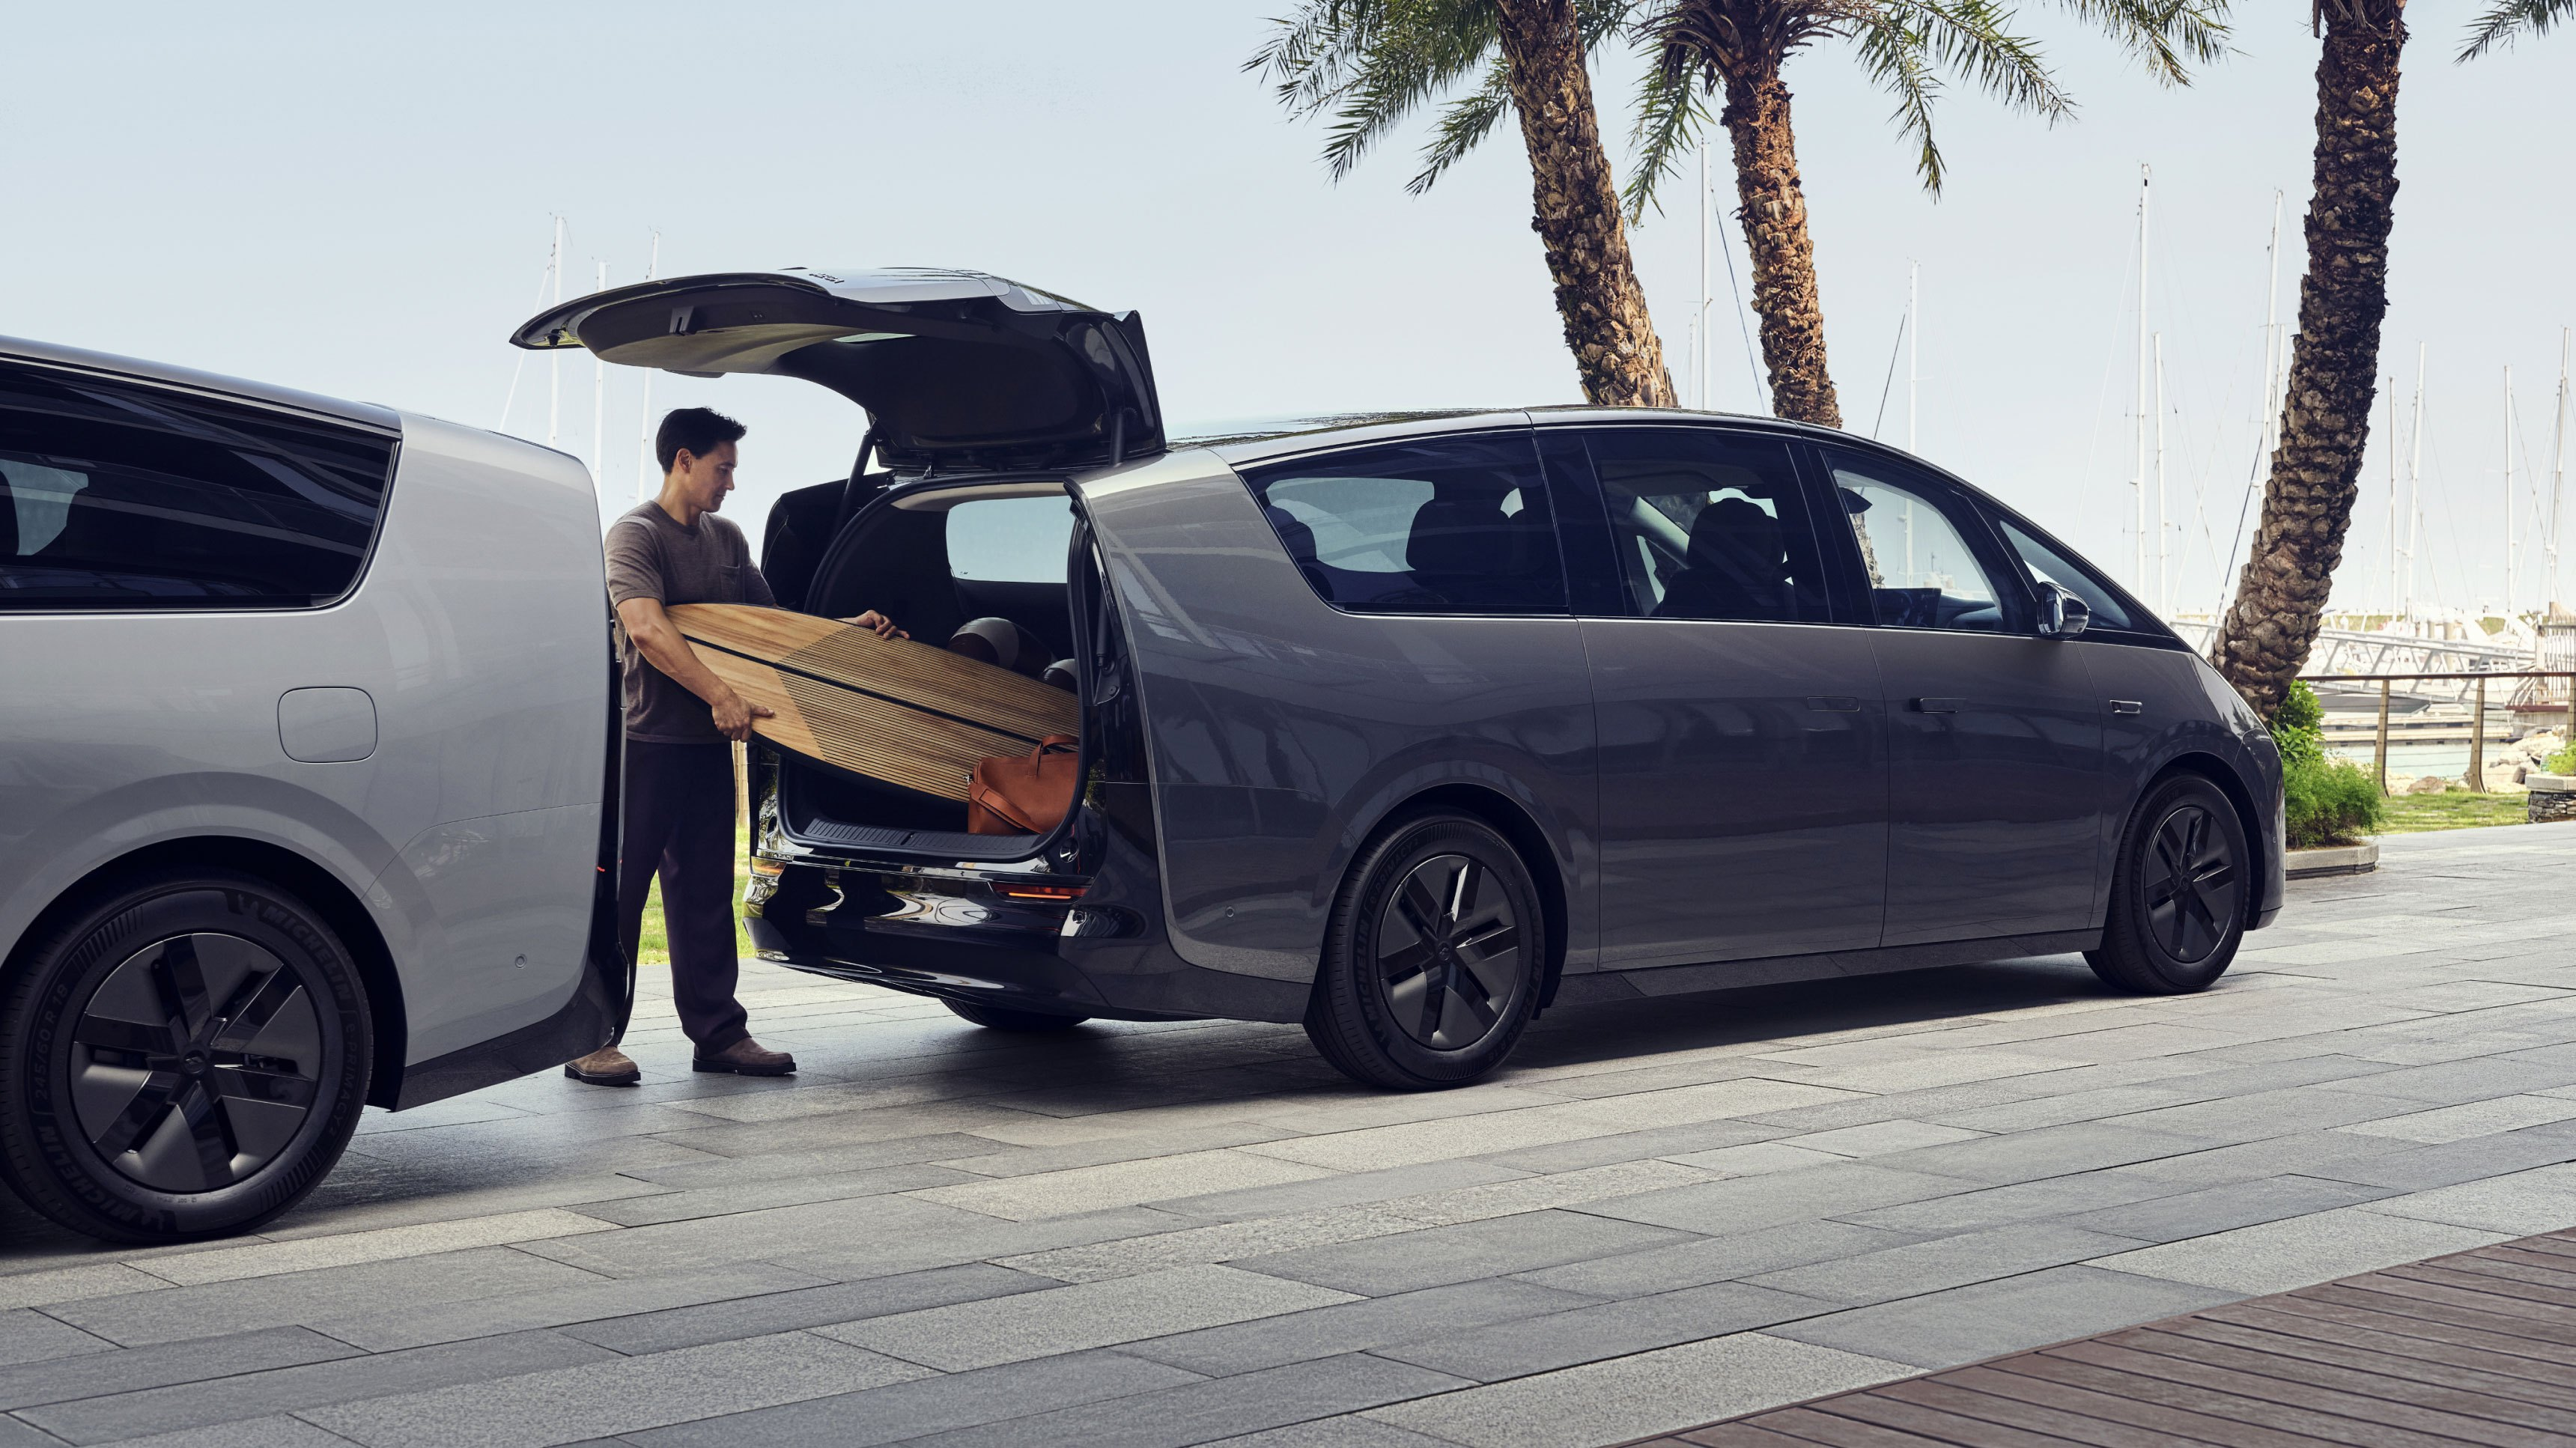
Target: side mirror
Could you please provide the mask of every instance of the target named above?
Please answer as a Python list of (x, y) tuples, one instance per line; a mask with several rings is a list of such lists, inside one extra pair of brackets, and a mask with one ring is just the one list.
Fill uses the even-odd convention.
[(2040, 600), (2041, 614), (2039, 632), (2044, 636), (2063, 640), (2079, 636), (2090, 624), (2090, 607), (2083, 599), (2060, 586), (2044, 583)]

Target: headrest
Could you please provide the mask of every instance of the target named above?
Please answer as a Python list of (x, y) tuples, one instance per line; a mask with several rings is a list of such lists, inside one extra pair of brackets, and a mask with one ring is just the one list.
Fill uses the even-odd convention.
[(19, 536), (14, 496), (7, 473), (0, 470), (0, 559), (17, 557)]
[(1413, 519), (1406, 549), (1406, 567), (1417, 574), (1456, 575), (1517, 572), (1520, 534), (1495, 500), (1480, 498), (1435, 499), (1420, 506)]
[(1038, 677), (1049, 662), (1042, 641), (1010, 619), (986, 616), (961, 625), (946, 643), (950, 651), (1032, 677)]
[(1292, 558), (1301, 563), (1314, 559), (1316, 555), (1316, 541), (1311, 528), (1286, 510), (1275, 505), (1265, 504), (1263, 510)]
[(1689, 537), (1690, 561), (1695, 565), (1713, 564), (1751, 572), (1753, 576), (1777, 579), (1785, 559), (1784, 534), (1780, 524), (1756, 504), (1742, 498), (1729, 498), (1705, 506), (1693, 521)]

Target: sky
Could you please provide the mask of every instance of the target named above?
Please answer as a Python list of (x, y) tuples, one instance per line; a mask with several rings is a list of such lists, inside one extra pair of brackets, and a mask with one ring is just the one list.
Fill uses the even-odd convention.
[[(520, 355), (504, 339), (538, 304), (555, 217), (566, 224), (565, 293), (641, 280), (658, 233), (661, 275), (782, 266), (959, 265), (1143, 316), (1167, 412), (1177, 425), (1292, 413), (1579, 402), (1530, 212), (1528, 162), (1508, 128), (1421, 198), (1407, 195), (1419, 125), (1336, 183), (1320, 162), (1321, 127), (1291, 122), (1243, 63), (1290, 0), (1158, 0), (1154, 3), (621, 3), (191, 6), (102, 2), (16, 11), (0, 155), (14, 203), (0, 241), (0, 333), (199, 367), (499, 428), (598, 460), (606, 511), (638, 497), (645, 373)], [(1848, 427), (1897, 442), (1985, 487), (2135, 583), (2139, 167), (2153, 167), (2145, 328), (2164, 350), (2164, 519), (2148, 528), (2146, 593), (2173, 615), (2217, 607), (2258, 463), (2269, 238), (2284, 193), (2278, 317), (2294, 320), (2316, 96), (2304, 5), (2243, 4), (2231, 58), (2184, 91), (2163, 87), (2048, 4), (2021, 15), (2081, 109), (2053, 127), (1953, 85), (1937, 113), (1950, 181), (1935, 202), (1847, 50), (1826, 44), (1788, 67), (1834, 372)], [(2425, 358), (2417, 599), (2490, 607), (2537, 608), (2562, 329), (2576, 322), (2576, 202), (2559, 161), (2576, 126), (2576, 35), (2558, 34), (2462, 67), (2450, 59), (2472, 4), (2417, 0), (2400, 105), (2400, 183), (2382, 371), (2397, 377), (2401, 470), (2411, 461), (2418, 350)], [(1694, 375), (1701, 233), (1694, 172), (1631, 237), (1653, 314), (1684, 396), (1729, 411), (1765, 410), (1751, 367), (1724, 148), (1713, 152), (1710, 366)], [(840, 398), (791, 379), (652, 377), (650, 407), (710, 404), (750, 424), (735, 515), (752, 532), (778, 492), (846, 474), (864, 420)], [(2388, 431), (2382, 403), (2335, 603), (2384, 608), (2392, 595)], [(1638, 56), (1616, 47), (1596, 59), (1595, 87), (1622, 176)], [(1911, 267), (1920, 277), (1915, 382), (1897, 345)], [(2518, 422), (2509, 561), (2505, 368)]]

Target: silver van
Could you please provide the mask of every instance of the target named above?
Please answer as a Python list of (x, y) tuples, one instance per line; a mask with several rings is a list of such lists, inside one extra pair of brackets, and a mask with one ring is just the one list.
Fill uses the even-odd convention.
[(0, 337), (0, 1174), (46, 1217), (101, 1238), (158, 1242), (247, 1229), (287, 1209), (333, 1167), (364, 1105), (409, 1108), (560, 1063), (607, 1040), (629, 988), (613, 928), (618, 736), (596, 504), (585, 469), (556, 452), (412, 414)]
[(964, 805), (757, 749), (746, 927), (761, 955), (798, 969), (930, 995), (987, 1028), (1062, 1031), (1087, 1018), (1301, 1021), (1323, 1056), (1357, 1080), (1400, 1090), (1455, 1085), (1496, 1069), (1541, 1007), (2080, 951), (2111, 988), (2160, 994), (2206, 989), (2283, 903), (2280, 756), (2263, 724), (2221, 677), (2139, 603), (2035, 524), (1940, 470), (1859, 437), (1775, 420), (1605, 407), (1342, 419), (1190, 440), (1168, 435), (1141, 322), (976, 272), (792, 270), (669, 278), (570, 301), (524, 324), (514, 341), (697, 375), (770, 374), (810, 380), (866, 412), (852, 472), (787, 494), (770, 511), (761, 566), (783, 605), (832, 618), (878, 608), (926, 640), (980, 617), (1007, 617), (1071, 663), (1083, 710), (1081, 795), (1044, 836), (970, 833)]

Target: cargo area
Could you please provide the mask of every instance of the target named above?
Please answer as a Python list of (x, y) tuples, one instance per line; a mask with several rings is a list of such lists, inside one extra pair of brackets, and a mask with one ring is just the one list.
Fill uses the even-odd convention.
[[(966, 630), (961, 652), (1071, 691), (1077, 686), (1076, 635), (1066, 569), (1075, 516), (1060, 482), (992, 482), (902, 494), (856, 519), (846, 536), (819, 552), (801, 612), (848, 619), (872, 609), (892, 619), (919, 642), (945, 647)], [(778, 798), (782, 821), (791, 835), (818, 845), (961, 858), (1012, 858), (1036, 846), (1039, 835), (970, 834), (964, 802), (837, 770), (781, 751)]]

